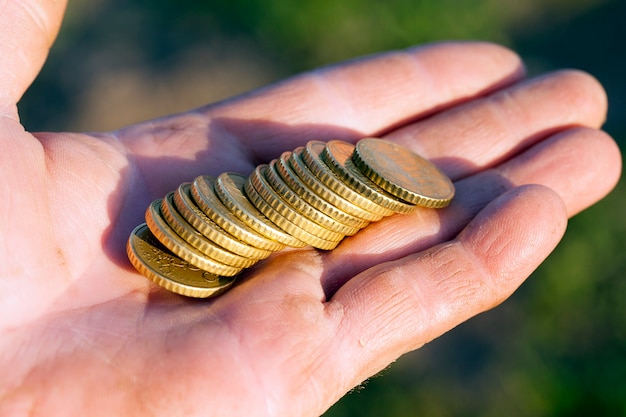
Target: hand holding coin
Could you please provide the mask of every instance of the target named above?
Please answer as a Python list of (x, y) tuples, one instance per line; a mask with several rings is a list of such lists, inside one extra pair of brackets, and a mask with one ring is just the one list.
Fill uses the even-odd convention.
[[(238, 98), (108, 133), (29, 133), (20, 124), (16, 104), (42, 65), (62, 18), (64, 1), (6, 0), (0, 18), (0, 132), (1, 141), (0, 270), (0, 415), (65, 416), (158, 415), (249, 415), (318, 416), (345, 393), (398, 358), (507, 298), (551, 252), (564, 232), (568, 217), (595, 203), (614, 187), (620, 172), (620, 155), (614, 142), (599, 129), (606, 114), (606, 97), (595, 79), (578, 72), (558, 72), (526, 80), (519, 57), (505, 48), (483, 43), (445, 43), (378, 55), (307, 73)], [(181, 277), (194, 288), (215, 289), (238, 281), (218, 297), (197, 301), (165, 290), (140, 274), (129, 261), (124, 247), (132, 230), (145, 221), (151, 225), (137, 228), (130, 245), (144, 261), (142, 272), (156, 275), (161, 286)], [(455, 195), (448, 207), (440, 208), (451, 189), (425, 196), (420, 191), (434, 176), (397, 168), (416, 167), (410, 155), (398, 155), (398, 145), (425, 159), (454, 183)], [(384, 138), (385, 149), (372, 148), (358, 140), (369, 137)], [(393, 209), (422, 203), (427, 206), (399, 212)], [(345, 149), (355, 147), (356, 157), (345, 158)], [(329, 219), (342, 225), (327, 230)], [(267, 223), (257, 213), (276, 218)]]
[[(185, 200), (185, 186), (178, 187), (175, 198), (173, 192), (151, 204), (146, 213), (146, 222), (134, 228), (127, 243), (127, 253), (131, 262), (140, 273), (168, 290), (183, 295), (202, 298), (216, 296), (225, 292), (236, 279), (219, 279), (235, 275), (264, 258), (243, 257), (230, 247), (232, 242), (238, 238), (215, 224), (206, 235), (190, 223), (197, 215), (216, 218), (217, 223), (230, 225), (225, 229), (233, 229), (228, 220), (236, 217), (247, 224), (248, 233), (264, 235), (277, 243), (300, 247), (307, 244), (315, 248), (331, 250), (347, 235), (354, 235), (358, 230), (324, 214), (324, 210), (316, 208), (304, 202), (299, 196), (316, 195), (316, 188), (301, 184), (320, 182), (329, 186), (316, 196), (323, 208), (341, 200), (334, 190), (344, 189), (356, 197), (352, 201), (364, 211), (371, 210), (368, 215), (358, 219), (366, 226), (371, 216), (390, 214), (395, 212), (410, 213), (418, 207), (444, 207), (450, 204), (454, 194), (454, 187), (450, 180), (432, 164), (407, 149), (381, 139), (365, 138), (355, 145), (335, 140), (328, 143), (310, 142), (306, 148), (317, 146), (321, 151), (303, 172), (303, 177), (296, 181), (289, 174), (282, 179), (277, 166), (287, 166), (291, 153), (285, 153), (279, 158), (256, 168), (248, 178), (234, 174), (222, 173), (215, 184), (204, 188), (199, 184), (215, 183), (203, 175), (194, 180), (191, 194), (198, 197), (181, 206), (181, 211), (191, 216), (188, 222), (173, 202)], [(224, 206), (226, 211), (222, 216), (209, 206), (204, 213), (201, 207), (208, 199)], [(271, 186), (268, 176), (283, 184), (283, 188)], [(342, 204), (330, 211), (342, 212)], [(288, 241), (278, 241), (285, 234), (289, 235)], [(172, 269), (172, 261), (182, 267)], [(350, 216), (346, 211), (339, 218)]]

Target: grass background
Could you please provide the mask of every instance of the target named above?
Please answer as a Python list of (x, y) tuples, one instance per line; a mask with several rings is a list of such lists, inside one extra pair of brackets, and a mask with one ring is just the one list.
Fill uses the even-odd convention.
[[(243, 92), (307, 69), (372, 52), (447, 39), (479, 39), (502, 43), (521, 53), (532, 75), (563, 67), (579, 68), (594, 74), (608, 90), (610, 109), (605, 129), (623, 146), (626, 132), (626, 49), (626, 2), (615, 0), (344, 0), (319, 0), (307, 2), (292, 0), (232, 0), (228, 2), (183, 0), (70, 0), (65, 23), (44, 69), (18, 107), (26, 127), (31, 130), (108, 130), (149, 118), (180, 111)], [(599, 204), (572, 219), (564, 241), (523, 287), (502, 306), (475, 318), (423, 348), (405, 356), (383, 372), (340, 400), (325, 416), (550, 416), (626, 415), (626, 253), (625, 186), (620, 184), (615, 192)]]

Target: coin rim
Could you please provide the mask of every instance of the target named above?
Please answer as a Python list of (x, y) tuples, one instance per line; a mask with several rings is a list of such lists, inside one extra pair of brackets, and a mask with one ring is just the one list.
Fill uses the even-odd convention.
[[(198, 287), (176, 281), (171, 278), (156, 271), (139, 253), (136, 246), (133, 242), (134, 239), (144, 240), (139, 237), (139, 231), (144, 228), (151, 233), (146, 223), (142, 223), (133, 229), (127, 241), (126, 250), (131, 265), (142, 275), (159, 286), (171, 292), (188, 297), (199, 298), (207, 298), (216, 296), (222, 293), (232, 286), (237, 279), (234, 277), (223, 277), (198, 268), (201, 272), (210, 274), (218, 278), (216, 287)], [(152, 245), (155, 249), (172, 256), (176, 255), (159, 247)], [(155, 236), (155, 241), (158, 241)]]
[(191, 191), (191, 183), (183, 183), (178, 188), (174, 194), (174, 205), (178, 211), (189, 224), (210, 240), (228, 250), (239, 255), (259, 260), (264, 259), (271, 255), (274, 251), (259, 248), (248, 244), (231, 234), (216, 223), (208, 216), (204, 212), (194, 201)]
[[(430, 161), (411, 151), (399, 145), (387, 140), (374, 138), (365, 138), (356, 143), (355, 150), (352, 158), (354, 162), (365, 175), (384, 189), (395, 196), (411, 203), (422, 207), (437, 208), (443, 208), (450, 204), (455, 194), (455, 188), (453, 183), (448, 176), (441, 171), (437, 166)], [(414, 157), (418, 158), (420, 162), (429, 166), (433, 172), (439, 174), (440, 178), (450, 188), (450, 195), (446, 197), (438, 198), (418, 193), (393, 182), (384, 176), (368, 163), (367, 158), (364, 158), (362, 148), (369, 143), (380, 143), (409, 153)], [(375, 152), (370, 153), (375, 155)]]
[[(395, 212), (402, 213), (409, 213), (415, 210), (415, 205), (400, 199), (384, 190), (362, 172), (353, 162), (351, 157), (356, 147), (352, 144), (344, 141), (336, 140), (331, 140), (325, 144), (324, 148), (320, 156), (323, 162), (331, 168), (335, 174), (358, 193), (373, 201), (378, 204)], [(343, 147), (348, 146), (350, 151), (348, 156), (345, 161), (339, 159), (337, 155), (333, 150), (340, 151), (337, 146)]]
[[(214, 192), (215, 178), (208, 176), (199, 176), (194, 179), (191, 190), (194, 199), (203, 212), (212, 220), (221, 227), (234, 236), (251, 245), (259, 248), (273, 251), (277, 251), (282, 249), (286, 246), (279, 242), (259, 233), (254, 229), (240, 219), (226, 207)], [(208, 193), (204, 192), (206, 186)]]
[(345, 211), (363, 220), (370, 222), (374, 222), (381, 219), (385, 216), (379, 213), (370, 211), (356, 204), (338, 193), (329, 187), (312, 172), (301, 158), (300, 152), (304, 148), (296, 148), (288, 157), (287, 163), (296, 174), (311, 190), (322, 198), (326, 200), (331, 204), (335, 205), (340, 209)]
[[(299, 201), (304, 201), (312, 208), (324, 214), (327, 218), (332, 220), (340, 225), (340, 232), (346, 235), (353, 235), (369, 224), (369, 221), (364, 220), (343, 211), (322, 198), (306, 186), (295, 173), (291, 172), (291, 174), (279, 172), (282, 164), (288, 165), (288, 163), (281, 158), (270, 161), (269, 168), (265, 173), (268, 181), (277, 192), (296, 209)], [(291, 175), (288, 179), (284, 179), (284, 175)], [(288, 169), (284, 165), (283, 169)]]
[(347, 235), (317, 222), (309, 217), (321, 212), (309, 205), (301, 199), (296, 200), (306, 205), (301, 206), (302, 210), (296, 208), (275, 190), (267, 179), (267, 172), (270, 165), (261, 164), (252, 172), (248, 179), (262, 198), (277, 212), (283, 217), (313, 235), (326, 240), (341, 240)]
[(283, 217), (271, 207), (256, 190), (253, 186), (246, 184), (247, 194), (255, 206), (258, 206), (261, 212), (273, 221), (277, 221), (277, 226), (281, 227), (286, 232), (299, 239), (306, 245), (309, 245), (319, 249), (329, 250), (334, 248), (338, 245), (339, 241), (328, 241), (315, 236), (298, 226)]
[(295, 149), (290, 157), (289, 161), (295, 169), (301, 169), (300, 162), (312, 175), (315, 178), (334, 193), (349, 201), (350, 203), (370, 214), (369, 218), (379, 220), (394, 213), (392, 211), (378, 205), (357, 193), (340, 180), (321, 160), (316, 161), (314, 157), (308, 154), (305, 148)]
[[(229, 172), (224, 172), (217, 177), (215, 184), (216, 195), (229, 210), (256, 231), (268, 237), (288, 246), (297, 247), (303, 247), (307, 245), (300, 240), (286, 232), (269, 219), (260, 211), (255, 206), (246, 195), (243, 189), (247, 181), (247, 177), (237, 173)], [(235, 188), (239, 191), (241, 197), (232, 194), (226, 181), (230, 181)], [(240, 186), (234, 181), (241, 181)]]
[(257, 260), (252, 258), (239, 255), (234, 253), (210, 240), (194, 228), (184, 218), (175, 208), (173, 197), (174, 192), (170, 192), (162, 199), (161, 208), (161, 213), (163, 218), (176, 234), (188, 243), (210, 258), (229, 266), (244, 268), (248, 268), (255, 264)]
[(163, 199), (157, 199), (150, 204), (146, 211), (145, 217), (146, 223), (153, 234), (161, 244), (177, 256), (191, 264), (203, 270), (222, 276), (232, 276), (238, 274), (243, 268), (233, 267), (222, 263), (204, 254), (187, 242), (172, 229), (162, 216), (160, 206)]

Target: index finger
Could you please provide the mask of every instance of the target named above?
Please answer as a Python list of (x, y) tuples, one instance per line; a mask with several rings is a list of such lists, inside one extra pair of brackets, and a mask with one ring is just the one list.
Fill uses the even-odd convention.
[(305, 73), (288, 80), (229, 101), (206, 107), (200, 111), (211, 119), (212, 126), (246, 143), (260, 160), (267, 160), (287, 149), (292, 149), (314, 139), (321, 140), (340, 139), (353, 141), (363, 136), (375, 136), (438, 110), (490, 92), (521, 79), (524, 75), (524, 69), (519, 57), (508, 49), (493, 44), (474, 42), (433, 44), (401, 51), (390, 52), (363, 58)]

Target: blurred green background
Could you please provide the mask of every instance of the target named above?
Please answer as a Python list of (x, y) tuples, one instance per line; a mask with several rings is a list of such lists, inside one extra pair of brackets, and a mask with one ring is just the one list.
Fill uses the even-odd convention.
[[(303, 70), (368, 53), (446, 39), (482, 39), (504, 44), (521, 53), (532, 75), (560, 67), (580, 68), (594, 74), (608, 90), (610, 109), (606, 129), (624, 148), (626, 93), (626, 2), (619, 0), (385, 0), (320, 0), (307, 2), (292, 0), (231, 0), (227, 2), (184, 0), (70, 0), (65, 23), (42, 73), (20, 103), (20, 113), (28, 130), (108, 130), (149, 118), (180, 111), (246, 91)], [(338, 402), (325, 416), (605, 416), (626, 416), (626, 253), (626, 189), (622, 184), (606, 200), (572, 219), (565, 239), (550, 258), (513, 297), (495, 310), (478, 316), (420, 350), (407, 355)]]

